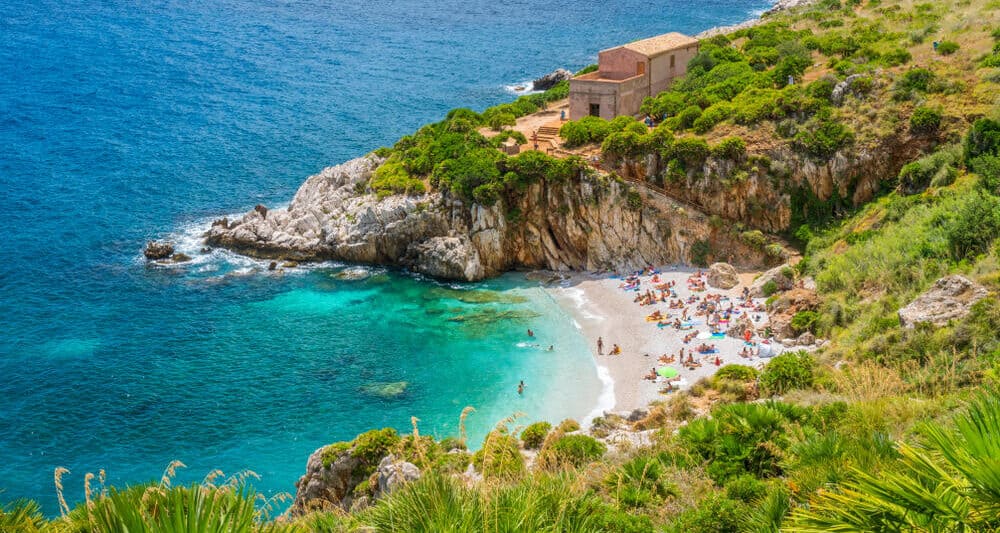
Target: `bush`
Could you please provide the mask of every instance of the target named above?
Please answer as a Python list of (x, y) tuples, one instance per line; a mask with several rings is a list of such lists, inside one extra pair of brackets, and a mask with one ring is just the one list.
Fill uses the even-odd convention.
[(774, 280), (769, 280), (762, 285), (761, 289), (763, 296), (768, 297), (774, 294), (778, 291), (778, 286)]
[(818, 312), (805, 310), (806, 311), (799, 311), (793, 316), (790, 324), (792, 329), (797, 333), (807, 332), (805, 331), (813, 332), (819, 316)]
[(726, 379), (736, 381), (747, 382), (754, 381), (759, 376), (759, 372), (752, 367), (739, 364), (728, 364), (719, 368), (714, 377), (717, 379)]
[(701, 134), (708, 132), (716, 125), (727, 119), (732, 115), (733, 109), (732, 105), (727, 102), (721, 102), (715, 104), (704, 110), (701, 114), (693, 123), (692, 127), (695, 132)]
[(711, 253), (711, 246), (708, 240), (697, 240), (691, 245), (690, 252), (690, 257), (691, 261), (694, 266), (704, 267), (708, 267), (708, 259)]
[(380, 198), (396, 194), (422, 194), (426, 191), (423, 181), (410, 175), (399, 162), (390, 160), (377, 168), (368, 185)]
[(697, 169), (701, 167), (711, 152), (708, 145), (705, 140), (695, 137), (684, 137), (675, 140), (669, 150), (670, 158), (679, 160), (683, 164), (685, 169)]
[(685, 108), (677, 115), (680, 120), (680, 129), (688, 129), (692, 127), (697, 119), (701, 117), (702, 111), (701, 107), (696, 106), (689, 106)]
[(797, 352), (785, 353), (775, 357), (766, 365), (762, 373), (760, 383), (762, 392), (773, 395), (782, 394), (790, 390), (811, 387), (814, 381), (813, 371), (815, 364), (812, 356), (808, 352), (801, 351)]
[(958, 145), (951, 145), (903, 166), (899, 173), (897, 190), (904, 194), (912, 194), (920, 192), (931, 186), (945, 186), (951, 184), (957, 176), (957, 166), (962, 158), (961, 149)]
[(401, 441), (400, 437), (395, 429), (391, 428), (385, 428), (378, 430), (371, 430), (357, 436), (353, 442), (352, 456), (361, 460), (364, 465), (371, 468), (376, 467), (383, 457), (389, 454), (392, 449)]
[[(603, 141), (612, 130), (610, 123), (598, 117), (590, 116), (586, 116), (577, 121), (572, 121), (568, 122), (561, 127), (559, 133), (562, 138), (566, 140), (566, 146), (573, 147), (594, 142), (598, 143)], [(629, 117), (625, 117), (632, 121)]]
[(829, 117), (821, 117), (817, 115), (806, 124), (806, 128), (796, 134), (794, 138), (795, 144), (809, 155), (819, 159), (829, 159), (838, 151), (853, 142), (855, 134), (845, 125)]
[(570, 464), (576, 467), (580, 467), (598, 459), (603, 456), (607, 449), (603, 443), (587, 435), (577, 434), (560, 436), (552, 445), (549, 450), (559, 464)]
[(941, 111), (930, 107), (923, 106), (915, 109), (910, 118), (910, 127), (912, 132), (923, 134), (929, 134), (937, 132), (942, 119), (942, 115)]
[(721, 141), (711, 149), (712, 155), (718, 158), (734, 161), (742, 161), (746, 156), (746, 143), (742, 138), (736, 137), (729, 137)]
[(972, 258), (987, 251), (990, 245), (1000, 233), (1000, 199), (980, 191), (975, 191), (966, 198), (946, 230), (946, 234), (951, 255), (957, 261)]
[(989, 155), (1000, 156), (1000, 121), (984, 118), (975, 121), (972, 127), (966, 136), (964, 154), (966, 162), (969, 163), (973, 159), (982, 155)]
[(530, 449), (536, 449), (540, 448), (551, 429), (551, 424), (543, 421), (531, 424), (524, 429), (520, 436), (525, 448)]
[(923, 68), (913, 68), (909, 70), (897, 81), (895, 86), (897, 90), (910, 91), (916, 91), (927, 92), (931, 84), (936, 78), (934, 74), (930, 70)]
[(739, 526), (741, 517), (745, 512), (737, 502), (718, 495), (711, 495), (698, 502), (697, 506), (678, 515), (668, 531), (675, 533), (713, 533), (742, 531)]
[(609, 134), (605, 139), (602, 145), (601, 149), (604, 154), (615, 157), (631, 157), (640, 155), (644, 148), (644, 137), (633, 131), (622, 131)]
[(767, 487), (765, 483), (750, 475), (745, 474), (728, 481), (724, 488), (726, 497), (732, 500), (739, 501), (746, 503), (752, 503), (767, 495)]
[(951, 41), (946, 40), (939, 43), (937, 49), (937, 53), (944, 55), (950, 55), (958, 51), (960, 47), (958, 43)]

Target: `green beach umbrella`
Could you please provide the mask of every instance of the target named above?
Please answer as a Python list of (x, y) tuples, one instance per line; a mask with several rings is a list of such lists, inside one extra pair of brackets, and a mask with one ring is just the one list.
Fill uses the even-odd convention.
[(656, 370), (657, 375), (667, 378), (672, 378), (677, 376), (680, 374), (676, 368), (669, 366), (664, 366), (660, 367)]

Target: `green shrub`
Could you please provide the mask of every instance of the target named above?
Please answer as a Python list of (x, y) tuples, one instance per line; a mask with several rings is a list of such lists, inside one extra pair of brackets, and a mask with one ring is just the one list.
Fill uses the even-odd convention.
[(950, 185), (958, 175), (957, 166), (962, 158), (961, 147), (957, 145), (951, 145), (940, 149), (934, 153), (907, 164), (903, 166), (898, 176), (898, 190), (905, 194), (912, 194), (920, 192), (931, 186), (943, 186)]
[(931, 84), (936, 78), (933, 72), (924, 68), (913, 68), (909, 70), (896, 82), (895, 87), (897, 90), (910, 91), (916, 91), (927, 92)]
[(944, 55), (950, 55), (958, 51), (960, 47), (958, 43), (951, 41), (946, 40), (939, 43), (937, 49), (937, 53)]
[(957, 261), (972, 258), (987, 251), (990, 245), (1000, 232), (1000, 198), (979, 191), (975, 191), (966, 197), (948, 226), (946, 232), (949, 249), (953, 258)]
[(1000, 121), (994, 120), (987, 118), (981, 118), (976, 120), (966, 136), (964, 150), (964, 156), (967, 164), (973, 159), (982, 155), (989, 155), (1000, 156)]
[(801, 351), (781, 354), (770, 360), (761, 375), (760, 385), (763, 392), (767, 394), (782, 394), (790, 390), (811, 387), (814, 380), (813, 370), (815, 365), (813, 358), (808, 352)]
[(690, 257), (691, 261), (694, 266), (704, 267), (708, 267), (708, 259), (711, 254), (711, 246), (708, 240), (698, 240), (691, 244), (690, 253)]
[(740, 526), (740, 518), (746, 511), (736, 502), (716, 494), (707, 497), (699, 501), (697, 506), (678, 515), (667, 531), (674, 533), (713, 533), (741, 531)]
[(446, 437), (439, 442), (440, 448), (445, 452), (455, 449), (462, 450), (466, 450), (467, 448), (466, 443), (462, 439), (454, 437)]
[(678, 160), (683, 164), (685, 169), (695, 170), (701, 167), (711, 152), (708, 145), (704, 139), (693, 137), (683, 137), (674, 140), (673, 144), (669, 149), (670, 158), (674, 158)]
[(559, 464), (570, 464), (577, 468), (598, 459), (606, 452), (606, 446), (592, 437), (580, 434), (562, 435), (554, 441), (549, 449)]
[(359, 459), (367, 467), (374, 468), (401, 440), (396, 430), (392, 428), (385, 428), (378, 430), (373, 430), (360, 434), (354, 439), (353, 444), (352, 456)]
[(505, 130), (490, 139), (490, 144), (495, 147), (500, 147), (505, 142), (510, 139), (514, 139), (519, 145), (524, 145), (528, 143), (528, 140), (524, 134), (515, 130)]
[(923, 106), (915, 109), (910, 118), (910, 127), (912, 132), (923, 134), (929, 134), (937, 132), (942, 119), (942, 114), (940, 110), (933, 108)]
[(369, 185), (372, 189), (380, 198), (396, 194), (421, 194), (425, 192), (425, 187), (423, 182), (419, 179), (410, 176), (401, 163), (390, 160), (377, 168), (370, 181)]
[(768, 297), (774, 294), (778, 291), (778, 286), (774, 280), (769, 280), (762, 285), (761, 289), (763, 296)]
[(633, 131), (622, 131), (620, 132), (613, 132), (606, 137), (601, 147), (602, 153), (615, 157), (633, 157), (641, 154), (644, 149), (644, 137)]
[(803, 130), (799, 131), (794, 137), (795, 145), (811, 156), (822, 160), (831, 158), (835, 153), (853, 142), (854, 135), (850, 128), (838, 121), (828, 116), (817, 115), (807, 123)]
[(565, 140), (568, 147), (574, 147), (589, 143), (601, 143), (612, 130), (610, 123), (598, 117), (588, 116), (576, 121), (569, 121), (561, 127), (559, 134)]
[(764, 497), (767, 493), (767, 487), (765, 483), (750, 475), (745, 474), (732, 479), (726, 483), (724, 488), (726, 497), (732, 500), (747, 503), (752, 503)]
[(733, 110), (733, 106), (727, 102), (720, 102), (712, 105), (703, 111), (699, 117), (693, 122), (692, 127), (695, 132), (702, 134), (708, 132), (716, 125), (728, 119), (732, 114)]
[(746, 143), (741, 137), (727, 137), (711, 148), (711, 152), (714, 157), (736, 161), (742, 161), (746, 156)]
[(818, 312), (805, 310), (795, 313), (790, 323), (791, 327), (796, 333), (800, 333), (808, 331), (813, 332), (819, 316)]
[(626, 205), (629, 210), (637, 211), (641, 209), (643, 204), (642, 197), (639, 192), (633, 189), (629, 189), (626, 195)]
[(759, 249), (763, 249), (767, 243), (767, 237), (759, 230), (749, 230), (741, 233), (740, 236), (740, 240), (749, 246)]
[(530, 449), (539, 449), (550, 431), (552, 426), (547, 422), (536, 422), (526, 427), (522, 432), (520, 436), (525, 448)]
[(701, 117), (702, 111), (701, 107), (696, 106), (689, 106), (685, 108), (677, 115), (680, 120), (680, 129), (688, 129), (692, 127), (697, 119)]
[(982, 186), (992, 194), (1000, 194), (1000, 157), (994, 156), (984, 155), (971, 160), (969, 164), (970, 170), (980, 175)]
[(717, 379), (724, 379), (736, 381), (747, 382), (756, 380), (759, 375), (758, 371), (752, 367), (739, 364), (728, 364), (721, 367), (716, 373), (714, 377)]
[(912, 54), (907, 50), (903, 48), (895, 48), (881, 55), (879, 62), (884, 66), (891, 67), (902, 65), (908, 63), (912, 60)]

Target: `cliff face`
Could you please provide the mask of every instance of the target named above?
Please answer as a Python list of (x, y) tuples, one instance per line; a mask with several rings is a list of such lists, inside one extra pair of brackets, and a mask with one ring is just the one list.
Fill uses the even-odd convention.
[[(489, 206), (470, 204), (437, 192), (415, 197), (399, 195), (380, 199), (363, 191), (380, 159), (370, 156), (328, 168), (304, 182), (287, 209), (268, 210), (260, 206), (236, 221), (217, 220), (207, 234), (207, 243), (256, 257), (295, 260), (339, 260), (404, 266), (431, 276), (450, 279), (477, 280), (517, 268), (564, 270), (632, 270), (650, 264), (691, 263), (694, 251), (704, 259), (727, 260), (738, 266), (760, 267), (769, 261), (760, 251), (745, 245), (728, 233), (712, 229), (704, 216), (679, 207), (665, 198), (601, 176), (586, 176), (564, 183), (538, 182)], [(728, 251), (726, 256), (703, 255), (710, 249)], [(696, 241), (705, 243), (697, 253)]]
[[(697, 171), (689, 172), (680, 179), (663, 179), (664, 188), (670, 196), (693, 205), (705, 213), (740, 222), (764, 231), (779, 233), (790, 229), (795, 214), (807, 220), (809, 213), (808, 196), (825, 203), (836, 197), (843, 207), (856, 207), (873, 199), (884, 182), (895, 179), (903, 165), (918, 158), (929, 149), (935, 139), (904, 134), (897, 134), (877, 141), (873, 146), (843, 149), (827, 161), (818, 161), (795, 151), (790, 146), (784, 145), (763, 153), (770, 163), (754, 163), (753, 168), (740, 179), (732, 179), (738, 170), (733, 162), (711, 157)], [(651, 181), (666, 174), (665, 163), (657, 156), (649, 156), (640, 161), (624, 160), (615, 162), (615, 171), (631, 179)]]

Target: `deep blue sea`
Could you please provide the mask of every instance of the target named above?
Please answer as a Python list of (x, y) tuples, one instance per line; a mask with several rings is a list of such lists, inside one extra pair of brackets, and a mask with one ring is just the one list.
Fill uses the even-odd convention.
[[(506, 88), (563, 66), (574, 70), (594, 61), (599, 49), (667, 31), (690, 32), (746, 19), (767, 6), (767, 0), (498, 2), (481, 0), (334, 2), (33, 0), (0, 2), (0, 388), (0, 499), (37, 498), (48, 514), (56, 513), (52, 469), (65, 466), (67, 499), (82, 500), (84, 473), (104, 468), (115, 485), (156, 479), (170, 460), (183, 460), (182, 481), (199, 480), (212, 469), (256, 471), (263, 493), (292, 492), (310, 451), (372, 427), (410, 428), (410, 416), (418, 416), (423, 434), (454, 435), (463, 406), (478, 408), (467, 422), (473, 442), (500, 418), (519, 411), (523, 421), (587, 416), (597, 405), (601, 383), (584, 339), (543, 291), (517, 274), (479, 285), (444, 285), (399, 272), (373, 268), (359, 281), (343, 275), (344, 265), (331, 264), (275, 275), (262, 271), (259, 264), (217, 251), (180, 268), (147, 268), (139, 257), (146, 239), (170, 237), (196, 250), (195, 237), (212, 218), (288, 201), (306, 175), (386, 144), (457, 107), (482, 108), (513, 98)], [(529, 385), (522, 397), (514, 389), (521, 378)], [(531, 343), (524, 333), (529, 326), (540, 333)]]

